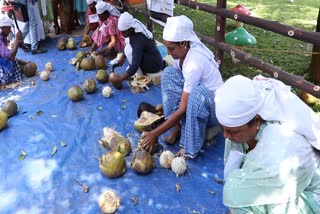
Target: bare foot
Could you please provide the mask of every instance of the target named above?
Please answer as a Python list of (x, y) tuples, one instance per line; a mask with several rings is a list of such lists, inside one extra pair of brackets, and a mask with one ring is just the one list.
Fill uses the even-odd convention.
[(184, 150), (184, 148), (180, 148), (180, 150), (174, 155), (177, 157), (183, 157), (185, 153)]
[(175, 155), (175, 157), (182, 157), (186, 160), (190, 159), (189, 158), (189, 157), (185, 155), (185, 153), (184, 148), (180, 148), (180, 149)]
[(170, 134), (169, 136), (163, 138), (163, 139), (167, 144), (172, 145), (173, 145), (180, 136), (181, 132), (180, 134), (180, 124), (178, 124), (174, 126), (173, 130)]

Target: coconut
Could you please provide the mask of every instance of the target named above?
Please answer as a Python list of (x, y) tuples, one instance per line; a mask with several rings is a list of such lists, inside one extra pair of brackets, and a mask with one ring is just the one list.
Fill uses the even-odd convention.
[(77, 49), (76, 48), (76, 43), (74, 39), (73, 38), (69, 38), (67, 44), (66, 43), (66, 48), (70, 49), (71, 50)]
[(126, 162), (123, 154), (117, 151), (110, 151), (106, 153), (100, 158), (100, 162), (99, 167), (100, 169), (107, 177), (114, 178), (118, 177), (124, 174), (126, 170)]
[(135, 153), (131, 162), (131, 166), (136, 173), (141, 174), (147, 174), (151, 172), (154, 168), (155, 167), (155, 163), (152, 156), (148, 152), (141, 150), (137, 150)]
[(170, 168), (171, 166), (172, 160), (173, 160), (175, 156), (174, 155), (171, 151), (167, 150), (163, 152), (162, 152), (159, 159), (160, 165), (165, 168)]
[(58, 50), (64, 50), (66, 48), (67, 40), (66, 38), (60, 38), (57, 43), (57, 46)]
[(131, 151), (131, 145), (128, 139), (125, 138), (121, 136), (116, 136), (112, 138), (109, 144), (108, 144), (110, 149), (113, 151), (117, 151), (121, 153), (125, 156), (127, 156)]
[[(112, 83), (113, 86), (119, 90), (122, 89), (122, 82), (118, 82), (120, 83)], [(113, 72), (110, 74), (110, 79), (114, 79), (112, 78), (116, 77), (120, 78), (122, 76), (120, 74)]]
[(106, 70), (100, 69), (99, 69), (96, 74), (96, 78), (98, 82), (103, 83), (104, 83), (108, 82), (109, 78), (109, 76)]
[(46, 81), (50, 79), (50, 71), (44, 70), (46, 71), (42, 71), (40, 74), (40, 79), (44, 81)]
[(84, 88), (86, 92), (90, 94), (95, 92), (96, 90), (96, 83), (94, 79), (93, 78), (89, 78), (85, 80), (84, 84)]
[(304, 91), (301, 91), (300, 96), (300, 97), (307, 105), (312, 106), (316, 104), (317, 98), (314, 96)]
[(68, 89), (68, 96), (72, 101), (77, 102), (75, 101), (80, 101), (83, 97), (83, 92), (82, 88), (81, 88), (78, 86), (72, 86), (72, 87)]
[(108, 97), (112, 96), (113, 92), (111, 88), (109, 86), (105, 86), (102, 91), (102, 93), (104, 97)]
[(105, 127), (103, 129), (103, 136), (100, 141), (100, 143), (103, 147), (108, 148), (110, 148), (110, 144), (112, 139), (115, 137), (120, 137), (124, 138), (120, 133), (116, 131), (113, 128)]
[(171, 165), (171, 167), (172, 171), (176, 174), (177, 178), (179, 175), (183, 175), (186, 171), (187, 169), (187, 165), (185, 159), (182, 157), (176, 157), (172, 160)]
[(101, 69), (106, 69), (107, 67), (106, 61), (105, 57), (104, 57), (101, 55), (97, 55), (95, 58), (95, 64), (96, 68)]
[(37, 65), (35, 63), (31, 62), (30, 62), (26, 64), (25, 63), (23, 71), (26, 77), (31, 77), (35, 76), (37, 69)]
[(18, 107), (16, 103), (12, 100), (8, 100), (2, 104), (2, 111), (6, 113), (8, 117), (10, 117), (16, 114), (18, 110)]
[(87, 55), (86, 52), (82, 51), (79, 51), (76, 56), (77, 59), (82, 58), (86, 58)]
[(134, 122), (134, 127), (137, 131), (141, 132), (146, 131), (150, 131), (152, 130), (160, 124), (164, 120), (164, 116), (158, 116), (158, 115), (147, 111), (143, 111), (141, 114), (139, 119)]
[(45, 65), (45, 70), (50, 71), (50, 72), (53, 71), (53, 64), (51, 62), (47, 62)]
[(93, 58), (85, 58), (81, 60), (80, 67), (84, 69), (85, 70), (91, 70), (95, 69), (95, 63)]
[(114, 213), (115, 213), (118, 208), (120, 205), (120, 199), (113, 191), (109, 190), (104, 192), (100, 195), (98, 202), (99, 202), (99, 206), (103, 213), (109, 214)]
[[(160, 148), (160, 146), (159, 142), (152, 144), (148, 151), (146, 152), (149, 152), (151, 154), (158, 152)], [(143, 132), (139, 140), (138, 144), (138, 148), (140, 148), (142, 150), (147, 151), (141, 146), (143, 145), (141, 145), (144, 140), (145, 136)]]
[(2, 111), (0, 111), (0, 131), (4, 129), (6, 126), (8, 120), (8, 116), (6, 112)]

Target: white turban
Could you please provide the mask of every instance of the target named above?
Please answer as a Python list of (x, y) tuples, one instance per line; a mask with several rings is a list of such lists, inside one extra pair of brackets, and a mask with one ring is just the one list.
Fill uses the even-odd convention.
[(7, 15), (2, 15), (1, 13), (0, 18), (0, 27), (11, 27), (13, 24), (13, 20), (8, 17)]
[(238, 127), (246, 124), (257, 115), (260, 115), (263, 120), (270, 121), (279, 121), (281, 122), (292, 130), (306, 137), (309, 143), (318, 150), (320, 150), (320, 119), (318, 115), (289, 89), (292, 89), (278, 80), (261, 76), (257, 76), (252, 80), (240, 75), (237, 75), (227, 80), (221, 88), (217, 89), (215, 98), (216, 114), (218, 121), (223, 125), (229, 127)]
[(193, 22), (187, 17), (183, 15), (172, 17), (167, 18), (166, 24), (163, 31), (163, 39), (167, 41), (173, 42), (190, 41), (190, 48), (195, 48), (206, 57), (218, 68), (219, 66), (215, 61), (213, 53), (201, 42), (196, 34), (193, 29)]
[(106, 11), (110, 12), (108, 13), (114, 16), (118, 16), (118, 17), (120, 16), (120, 12), (113, 6), (110, 4), (103, 1), (98, 1), (95, 7), (96, 7), (97, 14), (101, 14)]
[(95, 0), (87, 0), (87, 4), (89, 5), (95, 2)]
[(132, 15), (127, 12), (125, 12), (121, 14), (118, 22), (118, 27), (120, 31), (124, 31), (129, 29), (130, 28), (134, 28), (134, 31), (137, 33), (142, 32), (147, 38), (152, 39), (153, 37), (152, 33), (147, 29), (145, 25), (138, 20), (134, 18), (133, 17)]

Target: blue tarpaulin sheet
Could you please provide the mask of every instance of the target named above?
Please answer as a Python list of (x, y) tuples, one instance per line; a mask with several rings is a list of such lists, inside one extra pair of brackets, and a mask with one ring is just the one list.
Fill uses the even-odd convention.
[[(98, 203), (98, 199), (101, 193), (106, 190), (112, 190), (121, 198), (121, 204), (116, 213), (228, 213), (227, 208), (222, 205), (222, 192), (223, 184), (216, 181), (223, 178), (223, 160), (224, 140), (222, 134), (216, 135), (214, 144), (206, 144), (196, 159), (187, 159), (188, 169), (186, 174), (178, 177), (170, 170), (162, 168), (159, 163), (159, 155), (155, 156), (156, 167), (149, 175), (138, 175), (129, 167), (133, 153), (126, 157), (127, 167), (126, 173), (122, 177), (111, 179), (105, 176), (99, 169), (99, 163), (96, 157), (106, 153), (107, 149), (102, 148), (97, 141), (103, 136), (103, 127), (112, 127), (124, 136), (128, 136), (135, 150), (141, 134), (134, 129), (133, 124), (137, 118), (136, 111), (140, 102), (145, 101), (155, 105), (161, 103), (161, 91), (160, 86), (151, 85), (147, 91), (143, 93), (133, 94), (126, 83), (121, 91), (116, 89), (109, 83), (97, 85), (98, 89), (94, 94), (85, 94), (84, 99), (78, 102), (71, 102), (67, 95), (67, 90), (74, 85), (82, 86), (85, 80), (90, 77), (95, 78), (96, 70), (90, 71), (78, 70), (68, 63), (80, 49), (59, 51), (56, 48), (57, 39), (47, 39), (43, 47), (49, 49), (48, 53), (37, 55), (32, 55), (19, 50), (18, 58), (36, 63), (39, 71), (44, 70), (46, 62), (53, 62), (54, 70), (49, 81), (42, 81), (38, 75), (32, 78), (26, 78), (21, 85), (15, 88), (0, 91), (0, 104), (9, 99), (14, 99), (19, 107), (18, 113), (8, 119), (7, 128), (0, 132), (0, 213), (97, 213), (101, 212)], [(101, 91), (107, 84), (115, 90), (113, 96), (109, 98), (103, 97)], [(179, 148), (178, 143), (172, 146), (166, 144), (160, 139), (161, 149), (167, 149), (177, 152)], [(90, 187), (88, 193), (83, 192), (81, 186), (76, 180)], [(116, 68), (116, 72), (124, 73), (126, 66)], [(166, 54), (165, 46), (159, 46), (162, 55)], [(21, 150), (27, 154), (24, 159), (20, 160)], [(139, 199), (136, 204), (133, 199)], [(180, 185), (181, 189), (176, 188)]]

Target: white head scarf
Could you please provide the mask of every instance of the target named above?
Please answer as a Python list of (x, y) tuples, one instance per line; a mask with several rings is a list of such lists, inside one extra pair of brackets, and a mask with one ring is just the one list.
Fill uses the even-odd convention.
[(193, 22), (187, 17), (183, 15), (179, 16), (171, 17), (167, 18), (166, 24), (163, 31), (163, 39), (167, 41), (174, 42), (189, 41), (190, 43), (190, 48), (198, 49), (200, 53), (201, 53), (206, 57), (218, 68), (219, 66), (216, 62), (214, 58), (214, 54), (201, 42), (196, 34), (193, 30)]
[(134, 31), (137, 33), (141, 32), (142, 33), (148, 38), (151, 39), (153, 38), (153, 34), (147, 29), (145, 25), (138, 20), (134, 18), (133, 17), (132, 15), (127, 12), (125, 12), (121, 14), (118, 22), (118, 27), (120, 31), (124, 31), (129, 29), (130, 28), (134, 28)]
[(320, 117), (314, 113), (311, 108), (304, 103), (301, 99), (291, 92), (290, 87), (277, 80), (261, 76), (257, 76), (252, 80), (240, 75), (237, 75), (227, 80), (216, 92), (215, 100), (216, 108), (216, 114), (217, 118), (222, 125), (229, 127), (237, 127), (245, 124), (258, 115), (263, 119), (267, 121), (279, 121), (281, 122), (292, 130), (304, 136), (312, 146), (319, 150), (320, 150)]
[(89, 5), (95, 2), (95, 0), (86, 0), (88, 5)]
[(11, 19), (6, 15), (1, 14), (0, 17), (0, 27), (11, 27), (13, 24), (13, 20)]
[(98, 15), (104, 13), (102, 12), (108, 11), (109, 13), (110, 14), (114, 16), (118, 16), (118, 17), (120, 16), (120, 12), (113, 6), (112, 5), (101, 0), (99, 1), (98, 1), (95, 7), (96, 7), (96, 10)]

